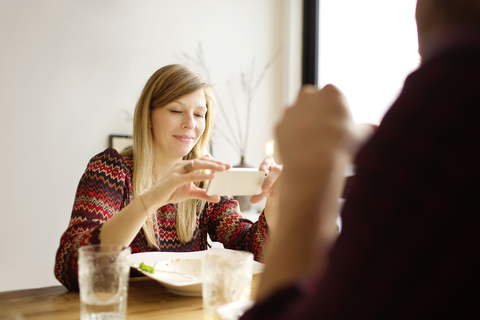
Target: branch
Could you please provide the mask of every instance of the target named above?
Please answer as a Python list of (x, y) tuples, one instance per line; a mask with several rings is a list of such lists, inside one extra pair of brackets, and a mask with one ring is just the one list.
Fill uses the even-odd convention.
[[(230, 97), (232, 101), (232, 106), (234, 110), (234, 113), (237, 124), (238, 130), (239, 131), (238, 134), (241, 146), (242, 145), (245, 143), (242, 140), (243, 135), (240, 121), (240, 116), (238, 112), (238, 110), (234, 97), (230, 81), (228, 81), (227, 84), (229, 89)], [(244, 150), (241, 150), (242, 156)]]
[[(281, 52), (280, 48), (273, 56), (268, 63), (264, 66), (263, 70), (254, 87), (252, 88), (250, 81), (247, 82), (244, 78), (242, 82), (243, 86), (245, 86), (244, 91), (247, 97), (247, 119), (245, 135), (243, 146), (244, 150), (248, 149), (247, 148), (248, 142), (248, 138), (250, 123), (251, 105), (254, 97), (265, 75), (268, 70), (279, 56)], [(254, 59), (252, 62), (251, 76), (249, 80), (253, 81)]]
[(239, 152), (239, 148), (233, 143), (232, 142), (222, 130), (218, 128), (215, 129), (224, 137), (224, 138), (230, 145), (240, 157), (244, 155), (243, 152)]
[[(230, 82), (227, 83), (234, 111), (234, 115), (238, 130), (238, 138), (234, 131), (233, 127), (230, 123), (230, 118), (227, 114), (214, 87), (212, 85), (212, 90), (217, 99), (217, 103), (222, 117), (226, 123), (232, 139), (229, 138), (224, 132), (217, 128), (216, 129), (235, 150), (240, 156), (244, 156), (247, 148), (250, 124), (251, 111), (253, 100), (267, 72), (280, 55), (282, 50), (280, 48), (272, 57), (264, 67), (260, 75), (256, 81), (254, 81), (255, 58), (252, 59), (250, 70), (244, 73), (241, 73), (241, 84), (243, 93), (246, 98), (246, 126), (244, 134), (242, 134), (242, 128), (240, 120), (240, 116), (232, 90)], [(202, 44), (200, 41), (195, 58), (187, 54), (183, 53), (183, 58), (198, 67), (203, 75), (207, 82), (211, 83), (210, 73), (206, 63), (206, 62)]]
[[(209, 69), (205, 61), (205, 57), (202, 45), (200, 41), (198, 50), (196, 54), (196, 58), (194, 58), (189, 55), (185, 53), (182, 54), (184, 58), (194, 64), (201, 69), (202, 74), (208, 83), (212, 84)], [(233, 139), (234, 142), (228, 141), (238, 149), (242, 150), (242, 143), (236, 139), (236, 136), (233, 130), (233, 126), (230, 123), (229, 118), (226, 113), (221, 103), (220, 98), (213, 86), (211, 88), (216, 98), (218, 107), (219, 107), (222, 116), (226, 122), (228, 128)]]
[(273, 64), (275, 61), (280, 55), (282, 50), (281, 51), (281, 48), (277, 50), (277, 51), (266, 65), (265, 65), (263, 70), (256, 84), (253, 89), (252, 97), (252, 99), (258, 89), (263, 78), (268, 70)]

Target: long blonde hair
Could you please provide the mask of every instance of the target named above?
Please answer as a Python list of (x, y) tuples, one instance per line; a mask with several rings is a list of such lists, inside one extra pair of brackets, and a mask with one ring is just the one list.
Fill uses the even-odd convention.
[[(130, 153), (134, 161), (133, 186), (133, 196), (140, 194), (153, 185), (154, 169), (154, 162), (153, 141), (151, 127), (151, 111), (161, 107), (199, 89), (203, 89), (205, 93), (207, 112), (205, 116), (205, 130), (192, 150), (182, 158), (185, 160), (197, 158), (206, 154), (206, 150), (213, 127), (215, 105), (215, 101), (209, 86), (200, 75), (187, 66), (175, 64), (163, 67), (156, 71), (147, 82), (137, 103), (134, 114), (133, 139), (133, 152)], [(190, 242), (196, 227), (196, 212), (198, 206), (200, 213), (203, 209), (206, 201), (192, 199), (177, 203), (176, 224), (176, 229), (179, 240), (183, 242)], [(148, 242), (151, 247), (158, 247), (158, 242), (155, 236), (154, 226), (157, 222), (155, 214), (142, 226)], [(195, 184), (200, 187), (200, 182)]]

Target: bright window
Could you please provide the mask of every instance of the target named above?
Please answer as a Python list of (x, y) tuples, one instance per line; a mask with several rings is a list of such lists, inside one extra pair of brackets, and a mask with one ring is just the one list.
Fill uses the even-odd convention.
[(418, 65), (420, 60), (416, 35), (415, 14), (416, 0), (320, 0), (319, 61), (319, 83), (321, 87), (329, 83), (336, 85), (346, 94), (356, 122), (379, 123), (386, 111), (398, 95), (408, 74), (412, 72)]

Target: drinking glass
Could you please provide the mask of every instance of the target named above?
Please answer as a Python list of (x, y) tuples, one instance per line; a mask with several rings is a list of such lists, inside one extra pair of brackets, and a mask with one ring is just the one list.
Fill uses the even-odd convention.
[(204, 318), (210, 320), (222, 319), (217, 313), (216, 309), (221, 306), (233, 302), (237, 302), (241, 301), (248, 302), (251, 297), (251, 292), (254, 256), (251, 252), (222, 249), (212, 249), (207, 251), (202, 258), (202, 294), (203, 300)]
[(79, 248), (79, 274), (78, 274), (80, 293), (80, 310), (81, 320), (123, 320), (126, 316), (127, 301), (129, 274), (129, 260), (131, 249), (115, 245), (90, 245)]

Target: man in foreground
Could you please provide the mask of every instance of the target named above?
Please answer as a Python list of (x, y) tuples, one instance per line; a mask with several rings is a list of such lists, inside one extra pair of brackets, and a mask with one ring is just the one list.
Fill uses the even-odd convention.
[[(375, 134), (361, 147), (368, 134), (351, 120), (346, 100), (338, 89), (330, 85), (319, 91), (312, 88), (303, 89), (296, 104), (287, 111), (277, 130), (277, 140), (284, 167), (280, 183), (280, 198), (278, 227), (272, 236), (256, 304), (242, 319), (409, 319), (480, 318), (479, 298), (480, 216), (476, 201), (480, 191), (480, 0), (418, 0), (416, 13), (421, 67), (407, 78), (402, 92), (385, 116)], [(357, 171), (356, 178), (342, 212), (342, 234), (335, 236), (335, 218), (345, 167), (355, 157)]]

